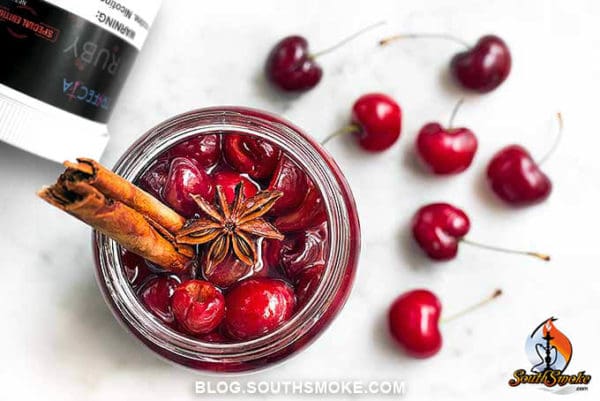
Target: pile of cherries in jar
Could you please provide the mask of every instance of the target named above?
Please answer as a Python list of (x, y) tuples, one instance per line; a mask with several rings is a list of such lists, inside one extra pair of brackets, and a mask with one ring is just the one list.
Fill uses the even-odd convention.
[[(481, 37), (473, 46), (448, 34), (403, 34), (380, 40), (379, 45), (384, 46), (398, 40), (436, 38), (450, 40), (465, 48), (450, 60), (450, 72), (457, 85), (467, 91), (483, 94), (497, 89), (510, 75), (512, 60), (508, 45), (500, 38), (491, 34)], [(391, 305), (388, 317), (390, 334), (398, 345), (409, 355), (422, 358), (434, 355), (441, 349), (442, 339), (438, 326), (441, 312), (441, 302), (430, 290), (416, 289), (400, 295)], [(490, 161), (487, 168), (487, 177), (492, 191), (507, 204), (517, 206), (528, 206), (544, 201), (551, 194), (552, 186), (550, 179), (539, 168), (546, 156), (536, 162), (524, 147), (514, 144), (500, 149)], [(413, 217), (412, 232), (415, 240), (429, 258), (436, 260), (448, 260), (456, 257), (460, 243), (474, 245), (497, 251), (523, 254), (549, 261), (548, 256), (539, 253), (518, 251), (475, 243), (465, 238), (470, 228), (470, 219), (463, 210), (448, 203), (433, 203), (419, 208)], [(457, 104), (448, 127), (436, 122), (425, 123), (417, 135), (415, 150), (427, 170), (436, 175), (451, 175), (465, 171), (472, 163), (478, 147), (477, 137), (469, 128), (452, 126), (452, 121), (462, 101)], [(400, 137), (402, 125), (402, 113), (399, 105), (392, 97), (379, 93), (370, 93), (362, 96), (354, 102), (350, 123), (325, 139), (324, 143), (337, 136), (351, 134), (363, 150), (371, 152), (381, 152), (391, 147)], [(297, 35), (284, 38), (275, 45), (268, 56), (265, 67), (266, 78), (280, 91), (303, 92), (314, 88), (321, 80), (324, 71), (317, 62), (318, 58), (354, 38), (354, 34), (326, 51), (311, 53), (306, 39)], [(495, 298), (502, 293), (497, 289), (489, 299)], [(562, 120), (559, 113), (558, 120), (562, 131)]]
[[(215, 199), (217, 186), (221, 187), (228, 203), (233, 203), (236, 189), (239, 185), (245, 197), (250, 198), (262, 190), (279, 191), (283, 194), (263, 218), (285, 235), (284, 241), (256, 238), (257, 261), (251, 266), (239, 260), (231, 253), (211, 268), (210, 272), (200, 271), (204, 263), (197, 263), (197, 270), (189, 269), (179, 275), (165, 271), (132, 253), (125, 251), (122, 256), (126, 276), (145, 307), (167, 326), (186, 334), (209, 342), (230, 342), (254, 339), (272, 331), (286, 321), (311, 298), (321, 279), (328, 250), (328, 228), (325, 209), (320, 192), (309, 177), (275, 145), (263, 140), (235, 133), (196, 135), (160, 154), (135, 183), (188, 219), (199, 217), (202, 212), (190, 195), (199, 195), (210, 203)], [(205, 250), (199, 245), (199, 259)]]

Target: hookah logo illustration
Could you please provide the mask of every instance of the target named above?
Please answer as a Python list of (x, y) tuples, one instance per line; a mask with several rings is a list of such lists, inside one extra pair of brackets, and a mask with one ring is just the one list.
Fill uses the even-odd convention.
[(591, 380), (591, 375), (586, 374), (585, 370), (571, 375), (564, 373), (572, 359), (573, 349), (571, 342), (567, 336), (558, 329), (554, 323), (558, 318), (551, 317), (538, 325), (526, 339), (525, 351), (531, 366), (529, 373), (524, 369), (515, 370), (512, 377), (507, 383), (512, 387), (516, 387), (522, 384), (532, 384), (543, 390), (558, 394), (568, 394), (577, 391), (586, 391)]
[(540, 324), (527, 339), (525, 349), (528, 358), (532, 365), (531, 371), (535, 373), (542, 373), (547, 370), (557, 370), (564, 371), (570, 362), (572, 355), (572, 345), (569, 339), (560, 331), (555, 326), (553, 322), (557, 320), (556, 318), (551, 318)]

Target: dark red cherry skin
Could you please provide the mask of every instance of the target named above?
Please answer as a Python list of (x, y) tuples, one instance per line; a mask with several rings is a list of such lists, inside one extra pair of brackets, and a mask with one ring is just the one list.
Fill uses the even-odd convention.
[(268, 186), (268, 190), (277, 190), (283, 192), (283, 196), (277, 200), (270, 211), (270, 215), (280, 215), (293, 209), (299, 206), (306, 196), (306, 190), (308, 183), (308, 178), (289, 158), (282, 156), (279, 161), (278, 165)]
[(358, 140), (359, 146), (368, 151), (373, 152), (379, 152), (387, 149), (393, 145), (400, 138), (401, 128), (401, 109), (397, 102), (387, 95), (378, 93), (372, 93), (361, 96), (354, 104), (352, 110), (352, 123), (359, 127), (354, 133)]
[(159, 159), (138, 179), (137, 184), (138, 186), (158, 199), (162, 200), (162, 196), (161, 192), (166, 183), (169, 172), (170, 163), (168, 159)]
[(432, 172), (439, 175), (454, 174), (464, 171), (471, 165), (478, 146), (478, 142), (476, 137), (472, 131), (466, 128), (454, 128), (446, 129), (439, 123), (434, 122), (426, 124), (422, 127), (417, 137), (416, 146), (418, 154)]
[(174, 291), (171, 302), (173, 313), (180, 326), (187, 332), (193, 334), (208, 334), (219, 326), (225, 314), (225, 300), (218, 288), (208, 282), (200, 280), (190, 280), (183, 283)]
[(142, 302), (146, 307), (149, 310), (163, 322), (169, 324), (173, 323), (174, 319), (174, 315), (171, 306), (171, 298), (179, 283), (178, 281), (171, 277), (156, 277), (151, 279), (140, 289), (139, 294)]
[(294, 310), (295, 304), (295, 296), (291, 287), (283, 281), (266, 278), (250, 278), (241, 282), (231, 289), (226, 296), (226, 314), (224, 322), (227, 334), (233, 338), (240, 340), (247, 340), (259, 337), (272, 331), (290, 318)]
[(243, 192), (246, 198), (254, 196), (258, 192), (257, 185), (246, 177), (241, 175), (238, 173), (230, 171), (221, 171), (213, 174), (213, 181), (215, 186), (221, 186), (224, 191), (227, 202), (232, 203), (235, 197), (235, 188), (241, 181)]
[(201, 168), (207, 168), (213, 166), (219, 159), (221, 152), (220, 135), (200, 135), (178, 144), (169, 150), (169, 155), (171, 158), (182, 157), (187, 158), (193, 161)]
[(266, 141), (245, 135), (227, 134), (224, 138), (224, 155), (227, 162), (238, 172), (248, 174), (251, 178), (258, 179), (266, 179), (270, 178), (277, 165), (281, 152), (278, 148)]
[(502, 149), (493, 157), (488, 166), (487, 171), (488, 180), (494, 192), (503, 200), (509, 204), (523, 206), (534, 204), (545, 200), (550, 194), (552, 190), (552, 184), (550, 180), (540, 169), (527, 150), (521, 146), (517, 145), (511, 145)]
[(452, 74), (459, 84), (465, 88), (480, 93), (486, 93), (495, 89), (507, 79), (511, 69), (511, 55), (508, 47), (502, 39), (493, 35), (488, 35), (479, 39), (476, 45), (466, 51), (456, 54), (451, 61), (451, 70)]
[(325, 265), (323, 264), (316, 264), (303, 271), (297, 276), (295, 283), (295, 291), (298, 303), (298, 308), (300, 308), (306, 304), (315, 293), (321, 280)]
[(212, 268), (210, 272), (205, 273), (206, 280), (219, 287), (225, 289), (234, 284), (241, 279), (252, 273), (253, 266), (246, 265), (232, 254), (229, 254), (225, 259)]
[(327, 224), (324, 223), (320, 225), (294, 234), (289, 236), (281, 243), (280, 258), (280, 262), (282, 269), (286, 276), (292, 279), (296, 278), (302, 271), (317, 265), (325, 265), (328, 235), (327, 230)]
[(404, 293), (394, 301), (389, 310), (388, 317), (389, 329), (393, 339), (408, 355), (417, 358), (428, 358), (438, 353), (442, 345), (442, 337), (438, 327), (441, 310), (441, 304), (436, 295), (426, 289), (418, 289)]
[(420, 208), (414, 216), (412, 226), (413, 236), (416, 241), (429, 257), (435, 260), (446, 260), (454, 258), (457, 254), (459, 240), (467, 234), (470, 228), (470, 221), (467, 215), (460, 209), (446, 203), (433, 203)]
[(199, 212), (199, 208), (190, 195), (199, 195), (206, 199), (213, 199), (214, 195), (214, 186), (211, 177), (203, 170), (198, 168), (193, 162), (188, 159), (179, 157), (172, 160), (167, 180), (162, 192), (164, 201), (176, 211), (186, 217), (192, 217), (195, 213)]
[(206, 334), (198, 336), (198, 340), (199, 339), (203, 341), (211, 343), (226, 343), (230, 341), (217, 330), (216, 330)]
[(261, 256), (262, 264), (261, 275), (265, 275), (272, 274), (274, 270), (280, 266), (281, 256), (281, 252), (283, 244), (283, 241), (268, 239), (263, 239), (261, 246)]
[(312, 59), (308, 49), (308, 43), (306, 39), (300, 36), (288, 36), (277, 43), (271, 51), (267, 59), (265, 67), (265, 72), (267, 77), (270, 82), (280, 89), (291, 92), (295, 91), (300, 92), (309, 90), (316, 86), (321, 79), (323, 73), (321, 67)]
[(153, 273), (150, 269), (145, 260), (145, 259), (138, 255), (126, 250), (124, 250), (122, 254), (121, 259), (123, 266), (124, 271), (127, 278), (130, 284), (135, 288), (145, 281), (145, 279)]
[(274, 224), (280, 231), (285, 233), (308, 229), (324, 222), (327, 218), (325, 207), (320, 193), (313, 183), (309, 182), (305, 198), (297, 208), (284, 215), (280, 216), (275, 219)]

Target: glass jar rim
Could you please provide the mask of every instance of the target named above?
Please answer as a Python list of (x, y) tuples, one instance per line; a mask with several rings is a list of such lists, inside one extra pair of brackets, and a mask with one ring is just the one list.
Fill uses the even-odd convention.
[(235, 132), (264, 138), (278, 146), (290, 157), (304, 169), (321, 192), (327, 212), (330, 238), (329, 253), (322, 278), (314, 294), (304, 306), (294, 314), (292, 318), (270, 333), (252, 340), (228, 343), (211, 343), (182, 334), (164, 325), (142, 305), (129, 284), (121, 266), (120, 248), (116, 242), (96, 232), (94, 245), (98, 263), (97, 269), (99, 281), (111, 306), (128, 327), (156, 346), (184, 358), (202, 362), (249, 362), (277, 354), (301, 337), (309, 334), (329, 307), (337, 307), (330, 319), (335, 316), (343, 304), (337, 305), (333, 304), (335, 296), (341, 290), (348, 269), (355, 270), (360, 247), (360, 231), (356, 209), (351, 192), (340, 170), (331, 157), (318, 143), (292, 124), (276, 116), (254, 109), (234, 107), (200, 109), (181, 114), (167, 120), (148, 131), (128, 149), (115, 166), (114, 171), (132, 182), (144, 172), (155, 157), (174, 144), (192, 136), (228, 132)]

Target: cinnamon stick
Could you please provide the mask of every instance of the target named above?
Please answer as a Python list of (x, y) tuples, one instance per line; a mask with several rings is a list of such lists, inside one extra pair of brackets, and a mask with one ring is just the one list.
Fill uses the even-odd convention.
[(117, 200), (136, 210), (150, 221), (155, 223), (174, 234), (182, 228), (186, 220), (173, 210), (148, 193), (103, 166), (99, 163), (91, 159), (83, 158), (77, 158), (78, 163), (74, 163), (67, 161), (63, 163), (67, 169), (66, 174), (70, 174), (76, 176), (78, 180), (87, 182), (109, 198)]
[(168, 270), (176, 272), (182, 271), (194, 253), (192, 247), (176, 244), (173, 235), (183, 223), (185, 219), (153, 197), (119, 176), (111, 172), (93, 160), (80, 159), (78, 164), (65, 162), (67, 168), (54, 185), (42, 189), (37, 193), (42, 199), (77, 218), (116, 241), (125, 248)]

